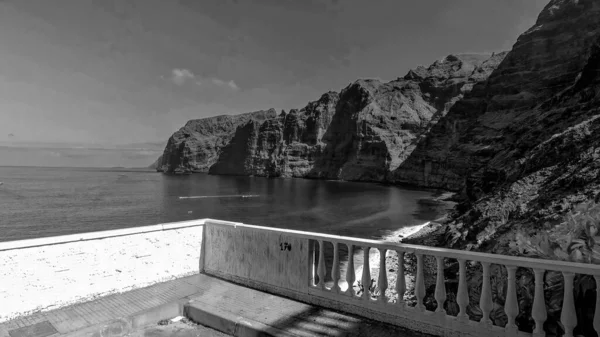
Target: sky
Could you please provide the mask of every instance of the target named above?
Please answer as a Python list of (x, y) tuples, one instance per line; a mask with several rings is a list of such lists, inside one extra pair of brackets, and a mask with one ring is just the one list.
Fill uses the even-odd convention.
[(174, 0), (0, 0), (0, 142), (21, 142), (113, 145), (139, 143), (164, 144), (170, 135), (190, 119), (274, 108), (278, 110), (302, 107), (328, 90), (338, 91), (359, 78), (395, 79), (418, 65), (427, 65), (452, 53), (509, 51), (519, 35), (531, 27), (547, 0)]

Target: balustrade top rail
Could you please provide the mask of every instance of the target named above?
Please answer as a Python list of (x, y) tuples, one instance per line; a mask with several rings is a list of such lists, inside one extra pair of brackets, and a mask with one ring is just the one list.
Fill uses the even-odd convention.
[(530, 258), (495, 254), (450, 249), (435, 247), (405, 244), (394, 242), (365, 239), (310, 232), (268, 227), (251, 225), (240, 223), (206, 219), (204, 223), (214, 225), (240, 227), (263, 230), (310, 239), (334, 242), (363, 247), (378, 248), (405, 252), (409, 253), (452, 258), (459, 260), (471, 260), (509, 266), (558, 271), (578, 274), (595, 275), (600, 276), (600, 265), (571, 262)]

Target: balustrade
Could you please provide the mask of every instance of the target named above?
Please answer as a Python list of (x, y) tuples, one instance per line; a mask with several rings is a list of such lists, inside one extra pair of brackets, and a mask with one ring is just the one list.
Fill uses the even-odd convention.
[[(547, 311), (544, 296), (544, 276), (547, 268), (532, 268), (536, 263), (553, 265), (554, 261), (525, 259), (477, 253), (453, 251), (449, 254), (444, 253), (444, 249), (405, 245), (346, 238), (340, 239), (329, 239), (333, 246), (333, 262), (331, 267), (332, 287), (325, 286), (325, 243), (328, 239), (317, 240), (319, 248), (318, 260), (315, 264), (319, 282), (310, 287), (339, 296), (340, 300), (346, 298), (358, 305), (376, 305), (389, 312), (413, 313), (416, 320), (431, 315), (437, 316), (436, 321), (442, 325), (460, 323), (481, 332), (488, 331), (500, 336), (528, 336), (538, 337), (545, 336), (544, 325), (547, 318)], [(531, 316), (536, 325), (531, 333), (520, 331), (517, 322), (517, 317), (520, 313), (519, 300), (517, 294), (517, 272), (519, 268), (528, 269), (536, 277)], [(564, 279), (564, 297), (560, 320), (565, 330), (564, 337), (572, 337), (577, 324), (574, 297), (574, 278), (577, 273), (562, 271)], [(491, 317), (492, 310), (497, 303), (492, 291), (492, 277), (491, 272), (494, 265), (502, 266), (506, 272), (506, 294), (504, 308), (507, 323), (500, 327)], [(444, 273), (449, 258), (454, 258), (458, 267), (456, 294), (451, 298), (458, 306), (458, 312), (451, 316), (445, 308), (448, 299), (446, 279)], [(468, 307), (474, 304), (470, 298), (469, 277), (469, 270), (478, 268), (481, 273), (481, 284), (479, 300), (476, 304), (482, 316), (478, 323), (469, 318)], [(412, 255), (416, 266), (412, 283), (414, 306), (406, 305), (405, 296), (408, 290), (405, 260), (407, 254)], [(347, 247), (347, 258), (345, 277), (347, 287), (343, 292), (339, 285), (342, 263), (339, 246), (341, 243)], [(394, 284), (388, 284), (388, 251), (397, 255), (396, 279)], [(379, 268), (374, 292), (371, 276), (371, 252), (372, 247), (379, 252)], [(355, 259), (357, 251), (355, 247), (360, 247), (363, 263), (361, 275), (358, 279), (361, 289), (357, 291), (354, 287), (357, 280)], [(432, 300), (426, 298), (426, 269), (436, 274), (427, 278), (436, 282)], [(600, 327), (600, 309), (594, 315), (594, 327), (597, 331)], [(385, 292), (391, 287), (396, 292), (396, 298), (390, 298)], [(426, 301), (437, 304), (433, 312), (426, 308)], [(600, 271), (594, 277), (600, 294)], [(434, 257), (435, 264), (426, 262), (428, 256)], [(600, 295), (595, 301), (600, 308)]]
[[(527, 336), (540, 337), (545, 336), (544, 326), (550, 318), (564, 329), (564, 337), (587, 334), (580, 332), (582, 322), (578, 322), (576, 297), (581, 275), (591, 275), (596, 283), (596, 294), (600, 294), (600, 266), (596, 265), (526, 258), (446, 249), (304, 232), (236, 224), (236, 226), (262, 230), (307, 240), (310, 265), (305, 265), (309, 273), (308, 296), (332, 301), (335, 308), (360, 308), (359, 312), (372, 311), (371, 317), (386, 316), (385, 321), (393, 323), (395, 319), (405, 323), (413, 320), (440, 335), (451, 335)], [(559, 315), (549, 317), (545, 296), (548, 275), (562, 275), (562, 307)], [(596, 309), (593, 315), (593, 329), (600, 330), (600, 296), (596, 296)], [(528, 319), (520, 319), (523, 315), (531, 317), (530, 331), (523, 331), (525, 327), (518, 324)], [(530, 285), (522, 282), (525, 276), (532, 278), (531, 291), (525, 288)], [(526, 293), (531, 303), (528, 307), (520, 305)], [(397, 257), (397, 265), (390, 266), (388, 256)], [(379, 270), (374, 274), (371, 270), (371, 265), (378, 263)], [(457, 275), (444, 275), (458, 266)], [(379, 259), (371, 259), (371, 253), (379, 253)], [(356, 260), (362, 256), (362, 271)], [(395, 282), (389, 282), (388, 277), (396, 276)], [(372, 275), (377, 275), (373, 285)]]

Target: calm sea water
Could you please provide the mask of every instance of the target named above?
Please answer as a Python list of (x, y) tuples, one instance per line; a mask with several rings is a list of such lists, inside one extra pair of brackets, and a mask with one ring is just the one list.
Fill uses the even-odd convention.
[(295, 179), (271, 179), (251, 177), (214, 176), (203, 174), (187, 176), (168, 176), (146, 170), (72, 168), (0, 167), (0, 241), (6, 241), (148, 225), (201, 218), (213, 218), (267, 226), (377, 239), (405, 226), (414, 225), (439, 218), (447, 211), (449, 205), (433, 205), (427, 201), (434, 197), (434, 192), (413, 190), (373, 184)]

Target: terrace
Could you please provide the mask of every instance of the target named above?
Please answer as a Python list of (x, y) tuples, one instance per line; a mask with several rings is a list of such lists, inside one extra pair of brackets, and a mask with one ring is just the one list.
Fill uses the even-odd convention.
[[(478, 253), (256, 226), (209, 219), (200, 220), (110, 231), (0, 243), (0, 336), (45, 336), (52, 335), (32, 332), (43, 324), (50, 333), (63, 335), (87, 331), (104, 331), (103, 336), (123, 334), (180, 314), (185, 315), (197, 322), (234, 335), (245, 329), (276, 335), (310, 335), (310, 332), (339, 335), (341, 331), (356, 335), (390, 335), (407, 328), (406, 336), (425, 334), (440, 336), (546, 336), (543, 328), (547, 313), (544, 295), (544, 272), (560, 271), (564, 278), (564, 290), (560, 320), (565, 330), (564, 336), (571, 336), (578, 325), (574, 297), (574, 277), (579, 274), (592, 275), (599, 286), (600, 266)], [(520, 331), (515, 321), (520, 312), (517, 288), (517, 275), (519, 268), (531, 269), (535, 276), (535, 289), (532, 310), (526, 313), (536, 322), (533, 332)], [(493, 298), (490, 269), (500, 267), (507, 275), (504, 306), (507, 322), (504, 326), (494, 325), (489, 318), (497, 303)], [(480, 264), (483, 274), (478, 305), (484, 317), (479, 321), (472, 321), (467, 314), (468, 306), (473, 304), (467, 284), (468, 265)], [(456, 260), (459, 265), (455, 300), (460, 310), (456, 316), (450, 315), (444, 309), (448, 299), (449, 276), (444, 273), (448, 260)], [(424, 304), (427, 278), (426, 259), (435, 261), (435, 311), (427, 310)], [(391, 272), (386, 258), (394, 255), (401, 263)], [(595, 310), (593, 322), (597, 332), (600, 327), (600, 310)], [(408, 256), (415, 260), (414, 269), (404, 262)]]

